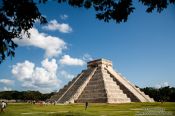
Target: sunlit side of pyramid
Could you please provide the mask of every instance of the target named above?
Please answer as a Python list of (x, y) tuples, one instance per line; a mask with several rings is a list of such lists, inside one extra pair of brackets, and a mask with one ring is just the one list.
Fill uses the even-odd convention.
[(95, 103), (118, 103), (139, 102), (153, 102), (154, 100), (147, 95), (145, 94), (138, 88), (123, 77), (112, 68), (112, 62), (108, 60), (104, 59), (100, 59), (92, 61), (91, 61), (87, 63), (87, 69), (82, 71), (81, 73), (76, 76), (78, 77), (76, 77), (61, 89), (54, 95), (49, 99), (52, 101), (56, 101), (59, 103), (82, 103), (86, 102)]

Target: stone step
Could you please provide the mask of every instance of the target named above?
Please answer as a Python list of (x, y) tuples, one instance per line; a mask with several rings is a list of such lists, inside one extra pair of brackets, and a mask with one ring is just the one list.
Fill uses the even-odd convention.
[(154, 103), (154, 99), (152, 98), (150, 98), (152, 103), (153, 101)]
[(90, 97), (95, 98), (104, 97), (108, 96), (105, 94), (98, 93), (100, 94), (96, 93), (98, 94), (86, 94), (88, 93), (84, 94), (80, 97), (82, 98), (86, 98)]
[(107, 90), (104, 88), (97, 88), (89, 90), (90, 89), (85, 88), (84, 91), (102, 91), (103, 92)]
[(104, 74), (108, 74), (108, 72), (106, 71), (96, 71), (95, 75), (96, 74), (97, 75)]
[(113, 82), (113, 79), (109, 77), (104, 77), (104, 79), (102, 80), (106, 81), (111, 82), (109, 81)]
[(64, 103), (64, 102), (69, 101), (70, 98), (75, 94), (78, 89), (84, 82), (87, 78), (86, 77), (90, 75), (88, 74), (90, 74), (92, 70), (91, 69), (84, 71), (83, 75), (75, 82), (75, 83), (64, 95), (59, 101), (59, 102)]
[(104, 73), (102, 72), (106, 73), (108, 71), (104, 69), (98, 69), (97, 68), (96, 73)]
[[(112, 88), (113, 89), (113, 88), (119, 89), (120, 90), (120, 87), (118, 85), (116, 85), (113, 83), (110, 82), (109, 84), (105, 84), (105, 87), (107, 87), (107, 88)], [(113, 88), (112, 88), (113, 87)]]
[(75, 102), (82, 103), (88, 102), (91, 103), (106, 103), (107, 102), (107, 98), (106, 97), (102, 97), (100, 98), (88, 98), (84, 99), (84, 98), (76, 100)]
[(94, 84), (90, 82), (89, 84), (88, 82), (88, 86), (93, 87), (99, 87), (104, 86), (104, 83), (100, 82), (102, 83)]
[(125, 99), (128, 97), (124, 94), (107, 94), (107, 95), (104, 93), (93, 93), (95, 94), (85, 93), (87, 94), (83, 94), (81, 97), (81, 98), (85, 98), (92, 97), (93, 98), (106, 97), (106, 96), (110, 98), (118, 98)]
[(111, 83), (109, 84), (105, 84), (105, 86), (107, 89), (114, 88), (120, 89), (120, 87), (119, 86), (114, 84), (115, 83)]
[(96, 72), (98, 73), (101, 72), (99, 73), (103, 72), (107, 72), (108, 71), (103, 68), (100, 69), (97, 69)]
[(103, 80), (94, 80), (96, 81), (92, 80), (88, 83), (89, 85), (96, 84), (103, 83)]
[[(106, 92), (105, 88), (99, 88), (101, 89), (96, 88), (98, 89), (86, 89), (84, 90), (85, 94), (87, 92)], [(123, 91), (119, 89), (113, 88), (109, 89), (111, 90), (107, 90), (111, 93), (123, 93)]]
[(123, 91), (115, 88), (112, 88), (110, 89), (105, 92), (110, 93), (120, 94), (120, 93), (124, 94)]
[(115, 93), (107, 93), (108, 98), (109, 97), (120, 98), (127, 98), (127, 95), (122, 93), (117, 93), (119, 94)]
[(93, 88), (94, 87), (95, 88), (104, 86), (104, 83), (97, 83), (99, 84), (92, 83), (88, 83), (88, 87)]
[(108, 102), (111, 103), (124, 103), (131, 102), (130, 98), (108, 98)]
[(106, 76), (110, 77), (110, 74), (106, 73), (95, 73), (94, 77), (95, 76), (102, 77), (103, 76), (104, 77), (108, 77)]

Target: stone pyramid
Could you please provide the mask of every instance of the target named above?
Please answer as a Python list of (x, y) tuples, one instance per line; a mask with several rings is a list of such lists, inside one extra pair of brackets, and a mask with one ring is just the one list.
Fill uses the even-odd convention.
[(123, 77), (112, 68), (112, 62), (108, 60), (104, 59), (100, 59), (92, 61), (91, 61), (87, 63), (87, 69), (82, 71), (81, 73), (76, 76), (78, 77), (76, 77), (61, 89), (54, 95), (48, 100), (52, 101), (56, 101), (58, 103), (82, 103), (86, 102), (95, 103), (118, 103), (139, 102), (154, 102), (154, 100), (147, 95), (145, 94), (138, 88)]

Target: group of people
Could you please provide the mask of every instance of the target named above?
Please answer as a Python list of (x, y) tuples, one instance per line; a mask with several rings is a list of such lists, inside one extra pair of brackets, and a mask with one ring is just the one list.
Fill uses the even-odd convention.
[[(1, 112), (4, 112), (6, 107), (7, 107), (7, 103), (3, 101), (0, 103), (0, 106)], [(85, 102), (85, 111), (88, 107), (88, 102)], [(55, 101), (54, 104), (55, 106)]]
[(1, 112), (4, 112), (6, 107), (7, 107), (7, 103), (3, 101), (0, 103), (0, 106)]

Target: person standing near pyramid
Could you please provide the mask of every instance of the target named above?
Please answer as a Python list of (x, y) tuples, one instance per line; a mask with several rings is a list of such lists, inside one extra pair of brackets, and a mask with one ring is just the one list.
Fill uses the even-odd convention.
[(88, 102), (85, 102), (85, 110), (86, 110), (88, 106)]
[(3, 101), (2, 100), (1, 107), (1, 112), (4, 112), (5, 109), (7, 104)]

